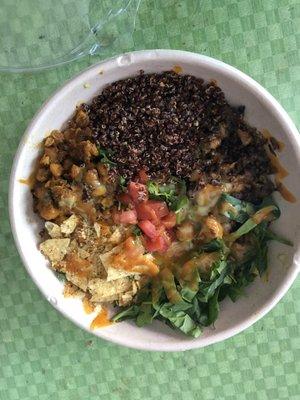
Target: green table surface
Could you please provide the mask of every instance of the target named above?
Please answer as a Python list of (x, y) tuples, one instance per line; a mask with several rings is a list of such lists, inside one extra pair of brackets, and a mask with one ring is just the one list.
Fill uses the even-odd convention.
[(110, 55), (136, 49), (167, 48), (190, 50), (220, 59), (244, 71), (266, 87), (283, 105), (299, 128), (300, 121), (300, 4), (295, 0), (241, 0), (203, 0), (195, 11), (192, 0), (144, 0), (141, 5), (134, 34), (121, 48), (114, 48), (99, 56), (89, 57), (65, 66), (37, 73), (16, 74), (0, 73), (0, 132), (1, 136), (0, 165), (0, 216), (0, 400), (32, 399), (112, 399), (202, 399), (260, 399), (300, 399), (300, 283), (299, 278), (285, 297), (268, 315), (244, 332), (224, 342), (202, 349), (178, 353), (156, 353), (137, 351), (108, 343), (81, 330), (63, 317), (44, 299), (27, 274), (20, 260), (12, 238), (8, 217), (8, 183), (12, 161), (19, 141), (30, 120), (46, 98), (66, 80), (88, 66)]

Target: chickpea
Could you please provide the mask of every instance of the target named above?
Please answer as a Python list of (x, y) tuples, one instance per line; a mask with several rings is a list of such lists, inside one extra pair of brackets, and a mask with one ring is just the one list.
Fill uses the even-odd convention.
[(101, 200), (101, 204), (104, 208), (108, 208), (112, 206), (113, 204), (113, 198), (109, 196), (110, 197), (106, 197)]
[(89, 123), (89, 117), (87, 113), (83, 110), (81, 109), (79, 109), (76, 114), (75, 121), (76, 119), (76, 124), (82, 128), (86, 128)]
[(222, 226), (216, 218), (212, 216), (207, 216), (209, 217), (206, 217), (203, 223), (201, 230), (199, 234), (199, 239), (203, 241), (209, 241), (216, 238), (222, 238), (223, 236), (223, 228)]
[(45, 182), (48, 179), (49, 175), (48, 170), (44, 168), (39, 168), (37, 172), (36, 177), (37, 181), (41, 182)]
[(99, 178), (98, 173), (96, 169), (91, 169), (87, 171), (84, 178), (85, 183), (86, 183), (92, 187), (94, 188), (98, 188), (101, 184), (99, 180)]
[(49, 169), (50, 167), (50, 170), (52, 174), (55, 178), (59, 178), (62, 175), (63, 169), (61, 165), (57, 163), (51, 163)]
[(40, 164), (44, 166), (48, 166), (50, 163), (50, 157), (48, 155), (44, 154), (43, 155), (40, 160)]
[(64, 134), (61, 132), (57, 130), (53, 130), (51, 133), (51, 136), (54, 140), (55, 144), (57, 144), (63, 142), (64, 138)]
[(51, 162), (57, 162), (58, 160), (58, 149), (57, 149), (54, 147), (47, 147), (45, 150), (45, 155), (49, 156)]
[(82, 142), (84, 154), (87, 160), (88, 158), (88, 160), (92, 157), (94, 157), (98, 155), (99, 153), (97, 148), (95, 144), (94, 144), (88, 140)]
[(57, 218), (59, 216), (60, 212), (57, 208), (54, 207), (52, 203), (46, 203), (46, 204), (41, 202), (41, 203), (38, 204), (37, 208), (39, 212), (40, 216), (46, 220), (53, 220)]
[(99, 184), (101, 185), (97, 187), (97, 188), (93, 190), (92, 195), (95, 197), (100, 197), (106, 194), (107, 190), (105, 186), (106, 185)]
[(46, 138), (45, 141), (45, 147), (49, 147), (54, 145), (54, 141), (53, 137), (50, 136)]
[(63, 168), (64, 170), (68, 170), (73, 164), (72, 160), (70, 158), (66, 158), (63, 162)]
[(38, 198), (39, 199), (40, 199), (44, 198), (47, 194), (47, 189), (43, 186), (36, 186), (34, 189), (34, 196)]
[(188, 241), (193, 240), (194, 236), (195, 236), (194, 227), (192, 223), (190, 222), (185, 222), (179, 226), (176, 231), (176, 235), (179, 241)]
[(82, 171), (82, 170), (83, 169), (78, 166), (74, 164), (73, 164), (70, 171), (71, 178), (74, 179), (78, 178)]

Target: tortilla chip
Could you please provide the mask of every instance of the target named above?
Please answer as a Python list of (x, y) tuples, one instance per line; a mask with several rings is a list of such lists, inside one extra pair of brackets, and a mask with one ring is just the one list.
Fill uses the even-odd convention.
[(70, 239), (66, 238), (62, 239), (49, 239), (44, 242), (40, 244), (39, 248), (42, 253), (52, 262), (50, 263), (55, 263), (60, 261), (63, 259), (67, 252), (70, 243)]
[(78, 223), (78, 218), (77, 216), (73, 214), (60, 225), (61, 232), (66, 236), (67, 236), (74, 232), (75, 229)]
[(107, 281), (111, 281), (122, 278), (135, 275), (137, 273), (129, 271), (127, 271), (123, 270), (125, 269), (120, 269), (111, 262), (111, 256), (119, 253), (123, 250), (123, 246), (122, 244), (115, 247), (110, 251), (100, 255), (100, 258), (105, 269), (107, 274)]
[(61, 231), (61, 230), (60, 226), (50, 221), (46, 221), (45, 224), (45, 229), (46, 229), (48, 233), (51, 238), (60, 238), (62, 236)]
[(132, 281), (127, 277), (123, 278), (108, 282), (108, 281), (102, 279), (96, 278), (89, 281), (88, 288), (92, 296), (91, 301), (98, 302), (104, 302), (113, 301), (118, 299), (120, 294), (124, 293), (132, 289)]

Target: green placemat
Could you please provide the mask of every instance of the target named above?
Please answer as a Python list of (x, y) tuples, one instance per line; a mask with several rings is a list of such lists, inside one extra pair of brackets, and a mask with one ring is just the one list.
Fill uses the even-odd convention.
[[(243, 333), (222, 343), (203, 349), (181, 353), (147, 353), (119, 347), (103, 341), (77, 328), (53, 309), (41, 295), (27, 274), (16, 251), (9, 227), (7, 207), (8, 180), (13, 157), (20, 138), (33, 115), (44, 100), (67, 79), (101, 57), (93, 57), (60, 68), (39, 73), (18, 75), (0, 74), (0, 129), (1, 133), (0, 168), (1, 179), (0, 214), (0, 400), (69, 399), (158, 399), (162, 400), (185, 399), (236, 399), (243, 400), (286, 399), (300, 399), (300, 318), (299, 279), (281, 302), (267, 316)], [(295, 0), (270, 1), (260, 0), (218, 0), (202, 1), (197, 9), (197, 0), (176, 0), (144, 1), (141, 5), (133, 38), (126, 43), (126, 47), (110, 49), (103, 57), (126, 50), (153, 48), (176, 48), (194, 51), (218, 58), (239, 68), (255, 78), (281, 102), (299, 127), (300, 120), (300, 4)]]

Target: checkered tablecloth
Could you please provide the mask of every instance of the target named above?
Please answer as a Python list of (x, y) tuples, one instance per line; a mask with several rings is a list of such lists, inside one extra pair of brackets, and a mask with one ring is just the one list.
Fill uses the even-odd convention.
[(300, 3), (296, 0), (203, 0), (199, 2), (192, 0), (144, 0), (141, 4), (133, 37), (124, 43), (124, 48), (112, 48), (101, 56), (90, 57), (59, 68), (32, 74), (0, 74), (0, 133), (1, 137), (0, 166), (0, 400), (57, 400), (136, 399), (185, 400), (194, 399), (255, 400), (300, 399), (300, 283), (299, 279), (281, 302), (268, 315), (246, 331), (231, 339), (207, 348), (181, 353), (147, 353), (120, 347), (103, 341), (81, 330), (57, 313), (40, 294), (23, 267), (13, 242), (8, 219), (8, 184), (11, 165), (19, 140), (31, 118), (44, 100), (67, 79), (86, 67), (109, 55), (129, 50), (153, 48), (170, 48), (190, 50), (220, 59), (242, 70), (257, 80), (279, 100), (299, 127), (300, 123)]

